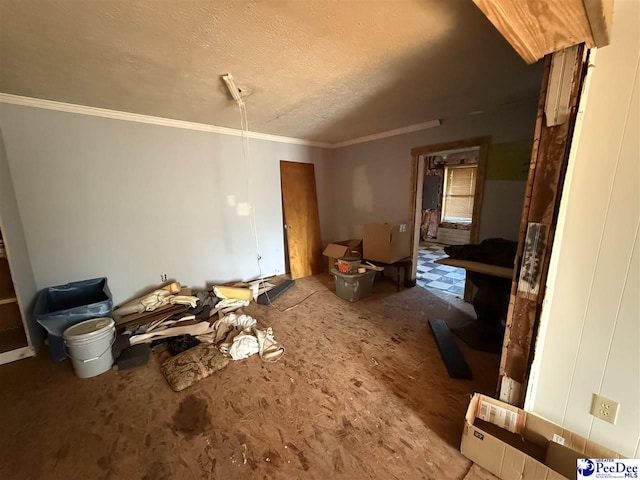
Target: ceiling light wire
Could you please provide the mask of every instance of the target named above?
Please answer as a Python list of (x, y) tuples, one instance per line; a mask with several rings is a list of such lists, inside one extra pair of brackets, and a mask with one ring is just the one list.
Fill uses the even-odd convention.
[[(255, 240), (256, 252), (256, 261), (259, 273), (259, 279), (263, 279), (264, 276), (262, 271), (259, 238), (257, 228), (257, 224), (252, 192), (252, 180), (250, 166), (251, 155), (249, 139), (248, 135), (249, 129), (248, 117), (245, 104), (241, 99), (235, 100), (240, 114), (241, 132), (241, 137), (243, 153), (243, 157), (246, 175), (247, 197), (251, 212), (249, 220), (250, 226)], [(283, 310), (274, 305), (269, 296), (268, 291), (264, 293), (270, 306), (281, 313), (285, 313), (297, 307), (318, 291), (314, 291), (297, 303)]]

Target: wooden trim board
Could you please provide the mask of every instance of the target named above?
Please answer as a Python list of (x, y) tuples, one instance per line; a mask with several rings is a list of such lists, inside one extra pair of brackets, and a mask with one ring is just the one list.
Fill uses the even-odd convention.
[(514, 269), (475, 261), (456, 259), (448, 257), (434, 261), (435, 263), (460, 268), (473, 272), (504, 278), (511, 279), (513, 278)]
[(0, 353), (0, 365), (2, 365), (16, 361), (22, 359), (35, 356), (35, 350), (30, 346), (26, 346), (21, 348), (2, 353)]
[[(525, 194), (515, 266), (516, 270), (513, 278), (498, 380), (498, 390), (504, 384), (512, 384), (512, 391), (524, 392), (529, 372), (541, 307), (544, 296), (548, 269), (560, 201), (579, 100), (586, 71), (588, 56), (584, 44), (572, 50), (573, 70), (569, 117), (565, 123), (549, 127), (546, 123), (545, 106), (550, 79), (551, 56), (546, 57), (544, 76), (542, 84), (530, 167)], [(528, 232), (539, 226), (543, 226), (539, 242), (542, 246), (533, 253), (526, 241)], [(524, 288), (521, 281), (523, 269), (531, 269), (535, 264), (535, 272), (528, 276), (535, 282), (535, 288)], [(502, 398), (509, 397), (509, 401), (522, 406), (524, 398), (501, 392)], [(524, 263), (525, 253), (528, 258), (534, 258), (533, 262)]]
[(610, 42), (613, 11), (613, 0), (473, 0), (476, 5), (522, 58), (528, 63), (535, 63), (546, 55), (584, 42), (588, 48), (606, 46)]

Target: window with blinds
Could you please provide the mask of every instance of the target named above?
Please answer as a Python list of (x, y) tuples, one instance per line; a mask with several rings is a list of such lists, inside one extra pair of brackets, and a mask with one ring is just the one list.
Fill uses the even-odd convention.
[(442, 222), (470, 224), (472, 222), (472, 218), (477, 170), (477, 165), (467, 166), (446, 167), (443, 195), (442, 214)]

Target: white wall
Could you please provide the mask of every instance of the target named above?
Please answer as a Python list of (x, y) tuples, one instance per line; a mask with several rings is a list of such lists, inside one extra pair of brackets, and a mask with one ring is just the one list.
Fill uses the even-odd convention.
[[(325, 235), (333, 240), (360, 237), (364, 223), (387, 222), (393, 223), (407, 221), (410, 215), (411, 177), (411, 149), (420, 146), (490, 135), (493, 143), (533, 139), (537, 106), (534, 101), (513, 105), (491, 112), (443, 120), (442, 125), (434, 128), (336, 149), (330, 162), (334, 188), (334, 221)], [(488, 180), (485, 184), (484, 199), (481, 214), (480, 239), (503, 235), (516, 240), (524, 194), (524, 182), (505, 182)], [(515, 188), (506, 184), (517, 183), (521, 188)], [(506, 206), (496, 212), (492, 210), (501, 205)]]
[(0, 104), (0, 121), (16, 195), (38, 288), (99, 276), (107, 276), (116, 303), (160, 282), (163, 273), (190, 286), (203, 286), (208, 282), (257, 277), (256, 248), (248, 217), (238, 216), (236, 209), (227, 204), (227, 195), (234, 195), (237, 201), (255, 203), (263, 275), (283, 273), (284, 255), (279, 168), (279, 160), (315, 163), (322, 229), (326, 222), (329, 202), (324, 158), (330, 152), (317, 148), (251, 139), (251, 196), (247, 194), (247, 184), (240, 137), (231, 136), (5, 104)]
[[(625, 455), (637, 458), (640, 454), (640, 265), (638, 230), (640, 223), (640, 77), (640, 39), (639, 35), (640, 1), (618, 0), (615, 4), (612, 44), (597, 52), (580, 128), (576, 130), (561, 205), (538, 341), (527, 396), (527, 408), (561, 425)], [(619, 418), (615, 426), (592, 417), (589, 413), (592, 393), (597, 393), (621, 403)]]

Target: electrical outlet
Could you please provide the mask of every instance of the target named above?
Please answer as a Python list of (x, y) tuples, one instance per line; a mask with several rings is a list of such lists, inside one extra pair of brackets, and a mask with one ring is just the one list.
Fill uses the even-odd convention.
[(612, 424), (616, 423), (619, 411), (619, 403), (594, 393), (592, 396), (592, 403), (590, 413), (594, 416)]
[(167, 274), (161, 274), (161, 282), (166, 282), (167, 280)]

